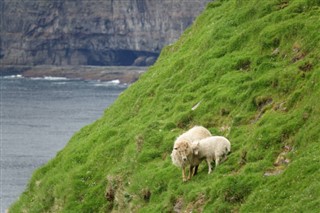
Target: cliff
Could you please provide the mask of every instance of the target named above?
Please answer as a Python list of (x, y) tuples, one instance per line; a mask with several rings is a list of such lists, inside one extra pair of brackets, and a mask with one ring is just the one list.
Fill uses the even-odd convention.
[[(134, 83), (124, 91), (99, 120), (83, 128), (73, 136), (64, 149), (53, 159), (34, 173), (26, 190), (11, 208), (10, 212), (204, 212), (317, 212), (320, 205), (320, 133), (319, 129), (320, 111), (320, 33), (320, 2), (312, 0), (266, 1), (218, 0), (208, 4), (206, 9), (176, 43), (163, 49), (156, 63)], [(202, 125), (208, 128), (212, 134), (225, 136), (231, 141), (231, 152), (227, 160), (222, 163), (209, 175), (206, 163), (201, 163), (197, 175), (187, 182), (182, 182), (181, 170), (173, 165), (170, 158), (174, 140), (182, 133), (195, 125)]]
[(64, 0), (46, 1), (42, 0), (28, 1), (18, 1), (4, 0), (0, 2), (1, 12), (0, 59), (2, 65), (40, 65), (44, 64), (51, 65), (149, 65), (153, 64), (159, 53), (164, 46), (176, 41), (181, 34), (193, 21), (209, 0), (194, 1), (186, 0), (173, 1), (169, 0), (160, 1), (154, 0), (103, 0), (87, 1)]

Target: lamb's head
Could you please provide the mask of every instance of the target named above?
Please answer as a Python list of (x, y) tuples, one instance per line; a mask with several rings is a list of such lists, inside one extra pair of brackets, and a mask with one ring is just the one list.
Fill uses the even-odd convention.
[(190, 146), (188, 141), (180, 141), (174, 145), (174, 149), (181, 158), (183, 162), (186, 162), (188, 159), (188, 157), (191, 153), (192, 155), (192, 150)]
[(192, 150), (194, 155), (198, 155), (199, 153), (199, 145), (200, 147), (199, 141), (194, 141), (191, 146)]

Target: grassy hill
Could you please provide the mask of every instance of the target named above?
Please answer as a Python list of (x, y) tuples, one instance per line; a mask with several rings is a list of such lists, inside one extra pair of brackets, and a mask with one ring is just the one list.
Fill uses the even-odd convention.
[[(320, 56), (320, 0), (217, 0), (212, 2), (175, 44), (165, 47), (158, 61), (135, 83), (122, 93), (115, 103), (106, 110), (103, 117), (75, 134), (64, 149), (52, 160), (34, 173), (26, 190), (11, 208), (10, 212), (170, 212), (178, 211), (209, 212), (315, 212), (320, 209)], [(226, 136), (232, 142), (232, 152), (227, 161), (223, 163), (208, 176), (206, 163), (200, 164), (199, 173), (190, 182), (182, 183), (181, 170), (172, 165), (170, 155), (175, 137), (194, 125), (204, 125), (214, 134)], [(197, 103), (197, 108), (192, 110)]]

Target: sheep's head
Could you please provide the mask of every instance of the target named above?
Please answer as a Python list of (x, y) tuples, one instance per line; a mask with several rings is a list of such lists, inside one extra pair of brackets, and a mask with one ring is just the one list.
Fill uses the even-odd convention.
[(192, 153), (192, 150), (188, 142), (186, 141), (180, 141), (179, 143), (175, 144), (174, 149), (178, 154), (181, 158), (183, 162), (186, 162), (188, 160), (188, 156)]
[(198, 155), (199, 153), (199, 141), (194, 141), (196, 142), (193, 142), (191, 147), (193, 151), (194, 156), (195, 155)]

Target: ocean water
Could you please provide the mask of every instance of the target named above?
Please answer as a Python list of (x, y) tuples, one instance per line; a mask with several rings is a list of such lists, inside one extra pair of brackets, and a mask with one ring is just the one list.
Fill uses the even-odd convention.
[(55, 156), (57, 152), (63, 148), (75, 132), (79, 131), (83, 127), (88, 125), (102, 116), (104, 111), (109, 105), (113, 103), (120, 93), (127, 88), (127, 85), (122, 85), (116, 80), (109, 82), (70, 80), (63, 78), (55, 78), (51, 77), (41, 78), (24, 78), (18, 75), (14, 76), (1, 77), (0, 122), (1, 122), (0, 137), (1, 142), (0, 147), (1, 172), (0, 174), (1, 180), (0, 185), (1, 213), (5, 211), (19, 196), (25, 189), (28, 182), (34, 170), (44, 164)]

